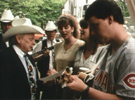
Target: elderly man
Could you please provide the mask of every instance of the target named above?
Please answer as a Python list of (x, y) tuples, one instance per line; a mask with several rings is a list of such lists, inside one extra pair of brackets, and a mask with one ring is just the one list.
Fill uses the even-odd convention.
[(14, 19), (14, 17), (11, 11), (12, 10), (8, 10), (6, 8), (3, 12), (0, 20), (1, 22), (2, 33), (0, 33), (0, 49), (5, 48), (9, 46), (9, 44), (7, 41), (6, 44), (3, 42), (3, 39), (2, 34), (5, 34), (6, 31), (11, 28), (11, 24)]
[(39, 94), (38, 91), (38, 74), (33, 60), (32, 57), (27, 54), (28, 52), (32, 50), (32, 49), (35, 44), (35, 40), (34, 33), (37, 33), (44, 34), (44, 32), (40, 27), (33, 25), (32, 24), (30, 19), (26, 18), (21, 18), (13, 21), (12, 26), (12, 28), (7, 31), (3, 36), (4, 41), (8, 41), (9, 40), (11, 44), (11, 47), (8, 48), (0, 51), (1, 72), (0, 81), (1, 82), (0, 86), (0, 95), (1, 99), (29, 99), (33, 100), (34, 99), (38, 99)]
[(87, 10), (85, 15), (85, 19), (89, 22), (91, 34), (99, 39), (97, 40), (101, 43), (109, 43), (110, 45), (107, 53), (101, 64), (97, 67), (99, 67), (95, 72), (95, 78), (94, 78), (92, 87), (89, 87), (81, 81), (78, 77), (74, 76), (70, 76), (70, 81), (67, 85), (67, 87), (73, 90), (75, 90), (79, 92), (83, 95), (84, 94), (88, 96), (88, 98), (97, 99), (110, 100), (108, 99), (115, 100), (123, 100), (121, 99), (130, 100), (135, 99), (135, 39), (127, 33), (123, 25), (124, 22), (122, 13), (120, 8), (116, 3), (114, 0), (97, 0), (92, 4), (91, 4)]

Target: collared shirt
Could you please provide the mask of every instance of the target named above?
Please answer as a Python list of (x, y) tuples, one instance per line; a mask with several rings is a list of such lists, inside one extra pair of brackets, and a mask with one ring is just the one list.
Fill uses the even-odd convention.
[(5, 42), (7, 47), (9, 47), (9, 41), (8, 41), (6, 42)]
[[(25, 53), (15, 45), (13, 45), (13, 48), (17, 54), (21, 61), (24, 67), (27, 74), (28, 81), (29, 81), (29, 77), (27, 65), (24, 57)], [(32, 66), (33, 68), (34, 73), (34, 77), (36, 77), (36, 69)], [(32, 63), (30, 64), (32, 65)], [(36, 78), (35, 79), (36, 81)]]
[[(50, 56), (49, 70), (50, 69), (54, 68), (53, 67), (54, 57), (54, 50), (50, 50), (49, 56)], [(55, 45), (56, 43), (56, 39), (55, 39), (52, 41), (51, 41), (47, 39), (47, 47), (51, 47)]]
[[(53, 56), (54, 50), (50, 50), (50, 53), (49, 54), (50, 58), (49, 69), (52, 69), (53, 67), (53, 61), (54, 63)], [(33, 53), (35, 53), (42, 50), (42, 41), (41, 41), (36, 45), (35, 46), (33, 50)], [(47, 47), (49, 47), (54, 46), (57, 42), (55, 38), (52, 42), (51, 42), (48, 38), (47, 41)], [(60, 42), (61, 42), (61, 41), (60, 40)]]

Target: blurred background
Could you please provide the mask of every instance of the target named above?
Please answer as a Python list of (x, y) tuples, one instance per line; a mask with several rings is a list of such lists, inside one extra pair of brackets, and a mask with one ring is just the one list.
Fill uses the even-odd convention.
[[(85, 12), (90, 4), (96, 0), (0, 0), (0, 15), (2, 15), (4, 9), (9, 9), (12, 11), (13, 15), (21, 18), (23, 17), (27, 17), (31, 19), (33, 24), (37, 25), (43, 28), (44, 29), (46, 25), (47, 21), (49, 21), (50, 20), (55, 22), (61, 14), (71, 14), (75, 16), (77, 18), (78, 22), (84, 17), (85, 13)], [(124, 16), (125, 21), (124, 26), (129, 33), (135, 37), (135, 0), (115, 0), (121, 8)], [(39, 37), (43, 37), (44, 36), (39, 36), (37, 35), (36, 39), (42, 39)], [(59, 31), (57, 34), (58, 38), (60, 36)], [(0, 26), (0, 30), (1, 32), (1, 28)]]

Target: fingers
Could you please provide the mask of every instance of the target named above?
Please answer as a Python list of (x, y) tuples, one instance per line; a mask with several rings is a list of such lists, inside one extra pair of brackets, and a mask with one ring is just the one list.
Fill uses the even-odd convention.
[(77, 75), (70, 75), (69, 78), (69, 83), (70, 83), (77, 79), (78, 78)]
[(48, 69), (47, 75), (49, 76), (54, 74), (58, 72), (54, 69), (50, 69), (49, 71)]
[(44, 51), (44, 56), (48, 56), (50, 51), (48, 49)]

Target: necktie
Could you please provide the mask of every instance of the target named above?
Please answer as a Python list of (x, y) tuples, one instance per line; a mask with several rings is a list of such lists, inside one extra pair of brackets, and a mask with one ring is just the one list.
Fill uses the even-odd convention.
[(28, 78), (29, 76), (29, 81), (31, 92), (31, 99), (34, 100), (35, 98), (36, 91), (36, 87), (37, 87), (35, 78), (34, 73), (34, 71), (32, 65), (30, 61), (26, 55), (24, 55), (24, 56), (28, 70), (28, 76), (29, 74)]

